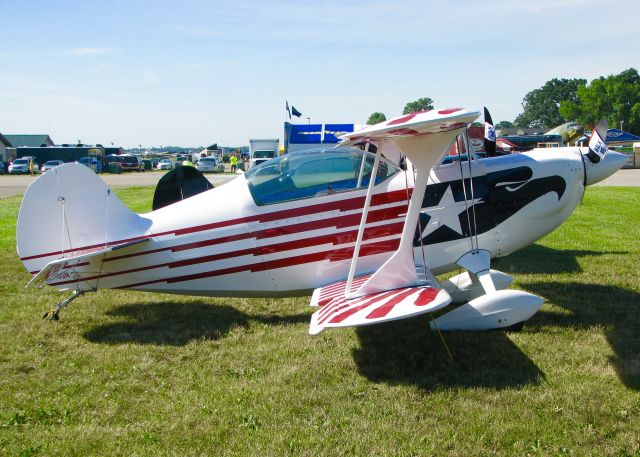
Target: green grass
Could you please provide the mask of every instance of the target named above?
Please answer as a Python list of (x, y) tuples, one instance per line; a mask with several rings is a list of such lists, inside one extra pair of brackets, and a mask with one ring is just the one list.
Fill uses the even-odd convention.
[[(63, 310), (60, 323), (42, 322), (39, 316), (61, 297), (56, 291), (22, 289), (29, 278), (15, 255), (15, 221), (20, 198), (0, 199), (0, 454), (5, 455), (439, 455), (640, 455), (640, 188), (589, 188), (583, 204), (564, 226), (534, 245), (496, 262), (494, 266), (515, 276), (517, 287), (543, 296), (547, 302), (519, 333), (490, 332), (444, 334), (456, 362), (450, 362), (437, 335), (429, 331), (426, 317), (358, 329), (329, 330), (313, 338), (307, 334), (310, 311), (306, 299), (212, 299), (117, 291), (102, 291), (82, 297)], [(152, 188), (117, 189), (119, 196), (136, 211), (149, 211)]]

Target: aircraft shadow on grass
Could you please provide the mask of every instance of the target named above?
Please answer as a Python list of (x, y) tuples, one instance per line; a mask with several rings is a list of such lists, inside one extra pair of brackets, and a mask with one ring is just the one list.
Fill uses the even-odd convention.
[(429, 329), (429, 317), (421, 317), (367, 327), (361, 327), (356, 330), (361, 346), (353, 351), (354, 359), (362, 375), (375, 382), (389, 382), (395, 384), (411, 384), (428, 391), (457, 387), (480, 387), (500, 389), (539, 383), (545, 375), (508, 337), (504, 331), (474, 332), (446, 332), (443, 336), (454, 360), (451, 360), (438, 334)]
[(236, 327), (247, 328), (252, 320), (271, 325), (281, 325), (307, 323), (309, 319), (309, 314), (302, 314), (286, 316), (270, 315), (248, 315), (229, 305), (215, 305), (201, 301), (187, 303), (172, 301), (166, 302), (141, 303), (119, 306), (106, 313), (112, 316), (125, 318), (124, 321), (102, 325), (85, 332), (84, 337), (91, 342), (110, 344), (130, 343), (181, 346), (187, 344), (191, 341), (204, 339), (215, 340), (222, 338)]
[(544, 310), (536, 314), (531, 321), (533, 329), (548, 326), (561, 326), (579, 329), (597, 326), (605, 329), (605, 335), (615, 354), (610, 360), (620, 379), (626, 386), (635, 390), (640, 390), (640, 338), (638, 338), (640, 326), (640, 293), (620, 287), (599, 284), (548, 282), (521, 282), (522, 287), (538, 295), (545, 297), (546, 301), (568, 310), (570, 313), (555, 313)]
[[(537, 383), (545, 377), (537, 366), (502, 331), (482, 332), (446, 332), (443, 336), (456, 362), (451, 362), (437, 333), (429, 330), (429, 317), (421, 317), (378, 326), (364, 327), (356, 329), (361, 347), (353, 351), (354, 358), (362, 375), (373, 381), (416, 385), (426, 391), (454, 386), (471, 387), (504, 388)], [(564, 326), (574, 328), (586, 328), (592, 326), (605, 326), (608, 340), (616, 355), (611, 361), (620, 379), (627, 387), (640, 390), (640, 339), (637, 335), (640, 327), (640, 294), (620, 287), (595, 284), (548, 282), (519, 283), (520, 287), (544, 298), (548, 302), (570, 310), (571, 314), (561, 314), (544, 311), (538, 312), (525, 326), (525, 331), (534, 331), (545, 326)], [(493, 266), (509, 273), (546, 273), (581, 272), (577, 257), (602, 255), (606, 252), (579, 250), (557, 250), (538, 245), (532, 246), (495, 262)]]
[[(558, 325), (577, 328), (595, 326), (604, 326), (606, 335), (611, 346), (616, 355), (611, 361), (620, 379), (628, 387), (640, 391), (640, 340), (637, 335), (640, 327), (640, 294), (620, 287), (598, 284), (547, 282), (520, 283), (521, 287), (537, 295), (544, 297), (547, 302), (555, 304), (571, 312), (569, 315), (542, 311), (536, 314), (530, 322), (533, 326)], [(536, 244), (496, 261), (497, 268), (509, 273), (561, 273), (582, 271), (576, 258), (584, 256), (597, 256), (607, 254), (615, 254), (626, 255), (628, 251), (605, 251), (557, 250)]]
[[(415, 318), (355, 329), (361, 345), (353, 350), (353, 358), (361, 374), (372, 381), (414, 385), (428, 391), (457, 386), (503, 389), (539, 383), (545, 375), (525, 353), (520, 350), (504, 331), (444, 333), (444, 338), (455, 360), (451, 361), (438, 334), (429, 329), (429, 316)], [(131, 343), (180, 346), (199, 339), (220, 339), (237, 327), (247, 328), (253, 320), (271, 325), (307, 324), (310, 316), (306, 313), (287, 316), (246, 314), (229, 305), (214, 305), (201, 301), (186, 303), (171, 301), (118, 306), (108, 313), (113, 316), (124, 317), (125, 321), (98, 326), (85, 333), (85, 338), (93, 342), (109, 344)], [(571, 311), (569, 315), (540, 311), (525, 327), (526, 331), (534, 331), (540, 327), (561, 325), (578, 329), (596, 325), (607, 327), (607, 337), (616, 355), (612, 362), (620, 378), (628, 387), (640, 390), (640, 341), (637, 337), (637, 330), (640, 326), (640, 294), (618, 287), (593, 284), (545, 282), (530, 282), (519, 284), (525, 289), (544, 297), (549, 302)], [(500, 268), (510, 272), (533, 273), (555, 273), (581, 271), (576, 257), (603, 254), (596, 251), (564, 251), (533, 245), (523, 251), (501, 260)]]
[(536, 274), (548, 274), (572, 272), (581, 272), (582, 270), (578, 261), (578, 257), (593, 256), (599, 256), (607, 254), (627, 254), (626, 250), (614, 252), (609, 251), (573, 250), (558, 250), (537, 244), (533, 244), (526, 248), (501, 258), (492, 261), (492, 267), (507, 273)]

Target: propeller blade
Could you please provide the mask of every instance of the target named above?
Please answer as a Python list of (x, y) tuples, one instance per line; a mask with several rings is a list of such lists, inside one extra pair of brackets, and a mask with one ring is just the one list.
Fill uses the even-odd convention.
[(484, 148), (487, 156), (491, 157), (496, 154), (496, 134), (492, 119), (488, 109), (484, 106)]
[(593, 163), (597, 163), (606, 156), (608, 150), (605, 142), (607, 134), (608, 126), (607, 119), (601, 119), (593, 130), (588, 145), (589, 149), (587, 156), (591, 161)]

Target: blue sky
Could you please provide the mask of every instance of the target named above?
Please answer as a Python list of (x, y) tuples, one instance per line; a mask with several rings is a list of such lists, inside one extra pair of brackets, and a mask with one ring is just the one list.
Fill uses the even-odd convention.
[(113, 143), (127, 147), (171, 145), (194, 146), (211, 144), (246, 145), (250, 138), (282, 137), (286, 99), (313, 122), (364, 122), (374, 110), (392, 117), (400, 114), (406, 102), (427, 96), (435, 100), (436, 107), (490, 107), (494, 121), (511, 120), (520, 113), (523, 96), (553, 78), (593, 78), (640, 66), (639, 35), (640, 2), (633, 0), (591, 0), (481, 1), (469, 0), (411, 1), (235, 1), (44, 1), (0, 0), (0, 134), (49, 133), (55, 142)]

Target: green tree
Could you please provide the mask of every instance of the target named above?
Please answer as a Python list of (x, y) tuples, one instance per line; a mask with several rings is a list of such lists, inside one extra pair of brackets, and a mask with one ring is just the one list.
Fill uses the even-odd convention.
[(570, 117), (565, 117), (560, 113), (559, 108), (562, 102), (568, 101), (573, 102), (577, 102), (577, 93), (578, 87), (586, 85), (586, 79), (560, 79), (554, 78), (544, 84), (541, 88), (533, 90), (525, 95), (522, 104), (524, 112), (517, 116), (514, 122), (517, 127), (530, 127), (534, 128), (547, 127), (554, 127), (573, 119)]
[(433, 99), (426, 97), (424, 97), (417, 100), (410, 102), (406, 104), (403, 111), (403, 115), (421, 111), (425, 111), (433, 109)]
[(619, 127), (622, 121), (624, 129), (633, 132), (640, 132), (640, 76), (635, 68), (630, 68), (617, 75), (611, 75), (593, 80), (590, 84), (579, 87), (577, 93), (577, 100), (571, 101), (566, 101), (561, 104), (560, 111), (563, 116), (570, 116), (590, 129), (602, 118), (606, 118), (612, 127)]
[(515, 127), (515, 124), (509, 121), (499, 121), (495, 126), (496, 129), (500, 129), (513, 128)]
[(367, 125), (373, 125), (381, 122), (386, 121), (386, 117), (384, 113), (379, 112), (375, 112), (370, 115), (370, 116), (367, 121)]

